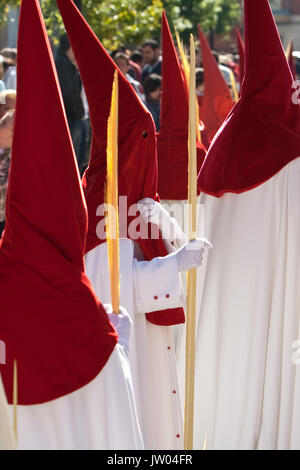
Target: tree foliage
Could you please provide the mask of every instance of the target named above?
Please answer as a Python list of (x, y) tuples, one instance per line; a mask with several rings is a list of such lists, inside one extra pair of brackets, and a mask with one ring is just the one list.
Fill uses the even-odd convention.
[[(227, 33), (237, 21), (241, 13), (241, 0), (235, 0), (103, 0), (82, 0), (83, 14), (97, 35), (109, 50), (123, 44), (130, 46), (137, 45), (147, 38), (160, 36), (160, 21), (162, 9), (165, 8), (169, 18), (184, 38), (188, 38), (190, 32), (196, 32), (196, 26), (199, 22), (206, 32), (214, 31), (218, 34)], [(55, 41), (63, 29), (62, 21), (55, 0), (40, 0), (48, 32), (51, 38)], [(16, 6), (20, 4), (20, 0), (14, 0), (8, 1), (0, 0), (0, 26), (6, 22), (9, 5)]]
[(83, 2), (83, 12), (88, 22), (106, 47), (110, 48), (119, 46), (120, 44), (124, 44), (128, 46), (139, 44), (147, 37), (157, 36), (161, 13), (163, 6), (162, 0), (103, 0), (99, 3), (92, 0), (87, 0)]
[(13, 0), (9, 2), (4, 0), (0, 0), (0, 27), (4, 26), (6, 24), (8, 17), (8, 13), (11, 5), (13, 7), (18, 5), (19, 3), (19, 1), (17, 0)]
[(200, 0), (196, 1), (192, 0), (165, 0), (164, 3), (166, 10), (170, 12), (171, 16), (175, 17), (175, 25), (179, 31), (183, 32), (187, 36), (192, 32), (196, 33), (197, 24), (201, 24), (202, 29), (207, 32), (212, 30), (218, 34), (223, 34), (228, 32), (237, 22), (241, 17), (241, 0)]

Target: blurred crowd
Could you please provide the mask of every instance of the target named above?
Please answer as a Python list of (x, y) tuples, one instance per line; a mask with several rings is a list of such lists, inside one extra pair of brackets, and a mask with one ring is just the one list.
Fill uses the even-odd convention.
[[(67, 34), (60, 37), (60, 42), (56, 57), (56, 65), (68, 121), (80, 172), (82, 174), (87, 166), (91, 133), (90, 127), (88, 106), (84, 90), (82, 86), (74, 55), (69, 43)], [(160, 129), (160, 104), (162, 88), (162, 59), (159, 44), (155, 39), (149, 39), (136, 49), (129, 50), (122, 46), (110, 52), (111, 57), (117, 65), (151, 113), (155, 122), (157, 133)], [(237, 91), (239, 88), (239, 74), (238, 55), (219, 55), (215, 53), (216, 59), (228, 85), (232, 89), (232, 72), (233, 70)], [(200, 103), (204, 92), (204, 71), (202, 67), (200, 50), (196, 49), (197, 59), (196, 82), (198, 98)]]

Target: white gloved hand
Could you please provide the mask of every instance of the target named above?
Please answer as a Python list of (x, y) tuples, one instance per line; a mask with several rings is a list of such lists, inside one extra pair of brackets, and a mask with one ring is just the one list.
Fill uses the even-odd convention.
[(183, 246), (188, 241), (187, 237), (182, 230), (177, 222), (161, 204), (154, 200), (150, 198), (144, 198), (137, 203), (137, 208), (143, 221), (146, 223), (152, 223), (158, 226), (162, 234), (163, 239), (169, 240), (171, 243), (176, 241), (179, 246)]
[(212, 244), (205, 239), (201, 238), (190, 241), (187, 243), (173, 254), (176, 258), (179, 272), (189, 271), (190, 270), (198, 267), (202, 265), (204, 253), (206, 248), (212, 248)]
[(130, 334), (132, 323), (132, 321), (126, 309), (120, 306), (120, 312), (118, 315), (113, 312), (111, 304), (104, 304), (103, 306), (105, 309), (110, 321), (115, 328), (117, 332), (119, 337), (118, 344), (124, 347), (127, 353), (129, 352), (129, 342)]

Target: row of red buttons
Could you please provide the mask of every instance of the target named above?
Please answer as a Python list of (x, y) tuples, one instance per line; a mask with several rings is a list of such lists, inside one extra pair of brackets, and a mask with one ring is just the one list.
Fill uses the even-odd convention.
[[(169, 296), (171, 295), (167, 294), (166, 293), (165, 298), (169, 299), (171, 297)], [(158, 300), (158, 296), (154, 296), (154, 299), (157, 300)]]

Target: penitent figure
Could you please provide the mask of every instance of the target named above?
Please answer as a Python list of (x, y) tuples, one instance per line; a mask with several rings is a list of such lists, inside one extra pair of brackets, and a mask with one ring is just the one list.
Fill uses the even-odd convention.
[[(174, 249), (169, 242), (164, 241), (156, 224), (149, 224), (148, 214), (157, 203), (157, 164), (155, 132), (153, 119), (124, 76), (119, 73), (119, 195), (126, 200), (125, 221), (122, 225), (124, 213), (120, 203), (120, 228), (121, 302), (130, 314), (133, 321), (129, 356), (133, 374), (134, 387), (146, 449), (179, 449), (183, 448), (182, 431), (182, 415), (178, 387), (172, 325), (179, 324), (185, 321), (183, 308), (184, 301), (178, 272), (202, 264), (204, 241), (194, 241), (183, 247), (180, 252), (171, 253)], [(106, 179), (106, 124), (110, 109), (110, 99), (114, 73), (116, 66), (89, 27), (72, 1), (61, 1), (57, 0), (81, 74), (89, 103), (93, 135), (93, 139), (90, 163), (83, 179), (83, 183), (89, 214), (89, 227), (86, 250), (86, 271), (97, 293), (103, 301), (110, 302), (110, 294), (107, 261), (107, 249), (105, 232), (101, 228), (104, 224), (104, 187)], [(151, 236), (151, 231), (156, 231), (156, 237)]]
[[(137, 414), (127, 353), (131, 322), (124, 308), (118, 317), (100, 303), (84, 271), (83, 253), (86, 241), (87, 213), (73, 149), (64, 111), (52, 54), (38, 0), (23, 0), (21, 6), (18, 42), (18, 91), (6, 210), (6, 225), (0, 244), (0, 290), (1, 300), (0, 323), (1, 340), (6, 344), (6, 363), (0, 367), (8, 403), (13, 404), (13, 364), (16, 359), (18, 374), (18, 443), (20, 449), (84, 450), (89, 449), (144, 449), (143, 441)], [(32, 88), (32, 75), (38, 75), (42, 79)], [(39, 46), (32, 49), (32, 43)], [(0, 427), (5, 425), (1, 419)]]

